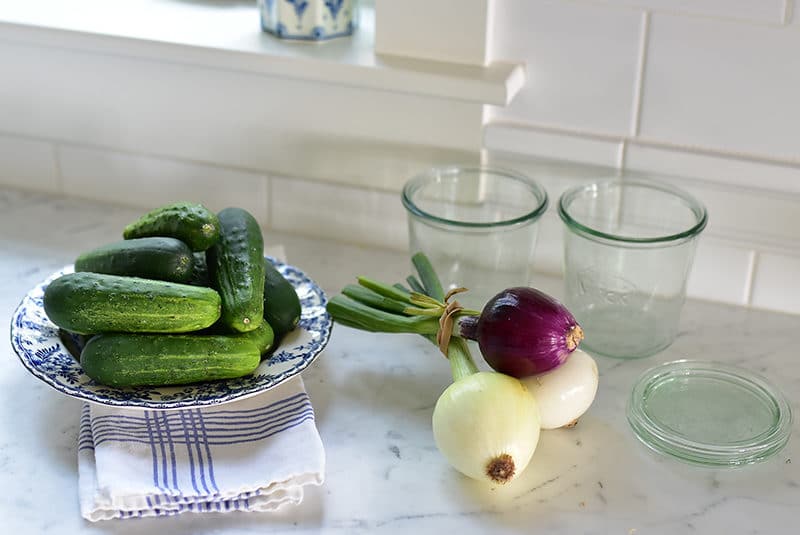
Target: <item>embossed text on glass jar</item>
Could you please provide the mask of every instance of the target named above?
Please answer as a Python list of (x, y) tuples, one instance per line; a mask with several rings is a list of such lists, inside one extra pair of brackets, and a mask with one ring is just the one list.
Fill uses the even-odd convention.
[(560, 198), (558, 210), (566, 229), (564, 238), (565, 302), (583, 328), (586, 336), (583, 346), (591, 352), (611, 357), (634, 358), (652, 355), (668, 347), (675, 339), (686, 291), (686, 283), (693, 259), (697, 237), (706, 225), (707, 213), (703, 205), (686, 192), (667, 184), (650, 180), (626, 178), (576, 187), (564, 193)]

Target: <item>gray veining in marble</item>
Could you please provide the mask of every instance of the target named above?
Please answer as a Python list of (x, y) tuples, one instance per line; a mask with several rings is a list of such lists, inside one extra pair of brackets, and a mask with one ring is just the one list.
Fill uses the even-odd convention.
[[(304, 375), (327, 454), (326, 484), (309, 490), (302, 505), (273, 514), (187, 515), (172, 518), (86, 523), (79, 515), (77, 496), (76, 439), (80, 404), (31, 377), (17, 361), (7, 341), (0, 348), (0, 420), (0, 507), (5, 533), (98, 533), (141, 534), (159, 530), (173, 534), (318, 533), (435, 533), (453, 529), (465, 535), (484, 533), (609, 533), (625, 535), (697, 533), (730, 534), (787, 533), (795, 529), (800, 503), (800, 439), (796, 422), (788, 448), (767, 463), (735, 470), (698, 469), (651, 453), (639, 444), (626, 424), (624, 408), (633, 380), (647, 367), (678, 358), (703, 358), (735, 363), (768, 376), (789, 397), (796, 414), (800, 413), (800, 361), (793, 339), (800, 326), (800, 317), (690, 301), (686, 306), (679, 338), (666, 352), (640, 361), (598, 360), (601, 372), (599, 394), (593, 406), (574, 430), (544, 431), (533, 462), (518, 480), (506, 487), (492, 489), (467, 479), (450, 469), (436, 449), (429, 425), (433, 406), (450, 379), (448, 365), (430, 344), (412, 335), (365, 334), (337, 326), (327, 350)], [(139, 214), (135, 209), (0, 189), (0, 338), (8, 340), (8, 318), (28, 288), (87, 248), (118, 239), (121, 227)], [(402, 254), (268, 232), (267, 242), (284, 244), (290, 262), (303, 268), (331, 294), (360, 274), (397, 281), (411, 268)], [(542, 279), (541, 288), (558, 296), (558, 280)]]

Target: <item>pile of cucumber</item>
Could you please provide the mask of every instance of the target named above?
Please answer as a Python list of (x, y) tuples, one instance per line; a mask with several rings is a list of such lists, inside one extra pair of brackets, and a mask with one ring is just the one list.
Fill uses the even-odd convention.
[(44, 309), (51, 321), (63, 330), (89, 337), (79, 356), (85, 373), (98, 383), (116, 387), (177, 385), (240, 377), (252, 373), (286, 333), (297, 327), (302, 309), (294, 288), (263, 255), (263, 235), (254, 217), (244, 209), (232, 207), (215, 214), (202, 205), (182, 201), (155, 209), (124, 228), (123, 240), (83, 253), (75, 260), (75, 273), (63, 275), (49, 284), (44, 292)]

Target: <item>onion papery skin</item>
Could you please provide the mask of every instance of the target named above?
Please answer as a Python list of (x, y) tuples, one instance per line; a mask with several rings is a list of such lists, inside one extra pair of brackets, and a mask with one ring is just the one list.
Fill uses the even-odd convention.
[(598, 387), (599, 377), (597, 364), (591, 356), (578, 348), (570, 356), (564, 364), (548, 372), (534, 376), (527, 377), (521, 380), (537, 400), (541, 418), (541, 429), (554, 429), (571, 425), (588, 410), (595, 398)]
[(519, 380), (496, 372), (479, 372), (459, 379), (448, 387), (440, 397), (433, 412), (432, 423), (434, 436), (438, 449), (454, 468), (468, 477), (494, 485), (505, 484), (517, 477), (527, 466), (537, 446), (540, 433), (540, 420), (538, 407), (535, 399)]
[(583, 337), (583, 332), (574, 317), (565, 306), (541, 291), (527, 287), (517, 287), (504, 290), (488, 301), (478, 317), (470, 316), (461, 318), (459, 328), (461, 336), (476, 341), (485, 360), (496, 371), (519, 378), (543, 373), (561, 365), (576, 348)]

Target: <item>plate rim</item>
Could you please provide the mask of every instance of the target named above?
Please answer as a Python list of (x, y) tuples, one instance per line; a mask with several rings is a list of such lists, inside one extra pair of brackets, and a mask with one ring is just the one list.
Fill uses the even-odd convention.
[[(324, 310), (323, 317), (327, 317), (327, 329), (320, 330), (321, 336), (313, 354), (294, 367), (275, 376), (269, 385), (216, 398), (193, 400), (180, 399), (170, 400), (152, 400), (138, 399), (128, 400), (114, 399), (80, 389), (79, 386), (71, 387), (55, 380), (51, 376), (35, 367), (28, 359), (24, 358), (14, 341), (17, 328), (16, 321), (20, 314), (20, 310), (35, 289), (58, 274), (74, 268), (74, 264), (67, 264), (49, 275), (27, 290), (11, 315), (9, 334), (9, 342), (18, 359), (29, 373), (63, 395), (86, 402), (105, 406), (151, 410), (167, 410), (190, 409), (221, 405), (241, 400), (264, 393), (299, 375), (313, 363), (326, 348), (332, 334), (334, 323), (328, 312)], [(325, 307), (327, 300), (325, 293), (318, 283), (306, 274), (302, 269), (269, 255), (263, 256), (279, 269), (283, 267), (295, 270), (300, 277), (311, 283), (321, 302), (319, 306)], [(56, 342), (62, 350), (70, 353), (56, 333)], [(191, 388), (194, 384), (175, 385), (175, 387)], [(114, 389), (114, 387), (102, 385), (103, 388)]]

